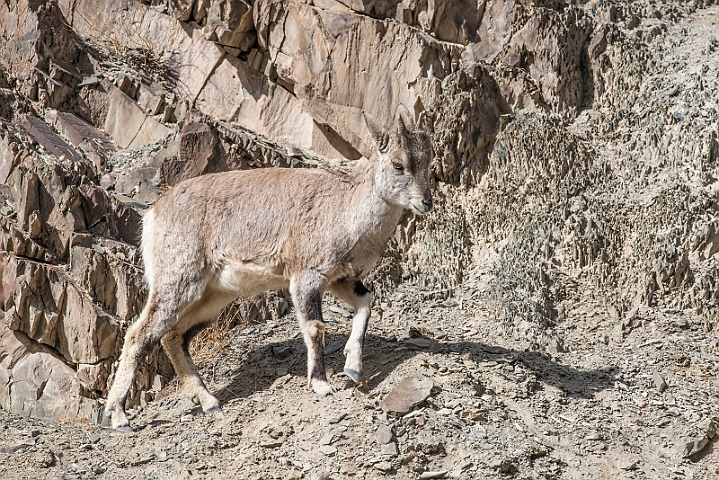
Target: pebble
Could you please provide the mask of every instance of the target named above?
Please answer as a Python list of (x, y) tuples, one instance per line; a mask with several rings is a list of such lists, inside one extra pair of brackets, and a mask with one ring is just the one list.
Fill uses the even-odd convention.
[(392, 438), (393, 434), (392, 429), (388, 426), (383, 424), (378, 428), (375, 434), (376, 440), (377, 438), (378, 443), (382, 444), (386, 444), (390, 442)]
[(413, 338), (403, 341), (408, 348), (417, 350), (418, 349), (427, 349), (431, 346), (433, 341), (429, 339), (421, 338)]
[(336, 305), (329, 305), (329, 310), (333, 312), (341, 315), (347, 318), (349, 318), (352, 316), (351, 312), (344, 308)]
[(319, 441), (320, 445), (330, 445), (333, 441), (335, 439), (335, 435), (331, 433), (323, 436)]
[(478, 426), (472, 430), (472, 435), (473, 435), (477, 438), (481, 439), (486, 438), (487, 434), (486, 430), (483, 426)]
[(641, 460), (637, 455), (631, 454), (627, 454), (619, 459), (617, 466), (622, 470), (628, 471), (637, 469), (639, 464)]
[(186, 415), (182, 415), (180, 419), (181, 422), (188, 422), (192, 420), (193, 419), (193, 415), (191, 414), (184, 414)]
[(386, 472), (392, 469), (392, 466), (390, 462), (384, 461), (382, 461), (375, 464), (374, 463), (374, 468), (381, 471)]
[(448, 470), (444, 470), (440, 471), (427, 471), (421, 474), (420, 473), (419, 480), (439, 479), (443, 478), (448, 474)]
[(319, 449), (321, 453), (325, 454), (323, 455), (331, 456), (337, 453), (337, 448), (334, 447), (330, 445), (321, 445)]
[(282, 446), (283, 442), (281, 439), (276, 439), (269, 437), (265, 438), (260, 441), (260, 446), (264, 448), (277, 448), (281, 446)]
[(94, 432), (92, 432), (88, 434), (88, 441), (93, 444), (95, 444), (99, 442), (101, 438), (101, 436), (100, 435)]
[(329, 424), (336, 424), (340, 422), (345, 418), (347, 414), (345, 413), (344, 413), (337, 417), (335, 417), (329, 420)]
[(399, 453), (398, 447), (396, 443), (394, 442), (390, 442), (381, 446), (381, 454), (384, 455), (393, 456), (397, 456)]
[(324, 355), (329, 355), (343, 348), (344, 344), (344, 343), (340, 341), (336, 341), (327, 346), (324, 350)]
[(291, 346), (277, 346), (272, 348), (273, 353), (276, 357), (280, 359), (284, 359), (290, 356), (294, 350)]
[(654, 385), (657, 389), (659, 392), (663, 392), (666, 388), (667, 386), (666, 382), (662, 376), (656, 371), (654, 371), (652, 376)]

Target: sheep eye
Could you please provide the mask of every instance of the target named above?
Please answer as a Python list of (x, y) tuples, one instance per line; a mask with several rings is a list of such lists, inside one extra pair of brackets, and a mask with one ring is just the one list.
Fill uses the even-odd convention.
[(398, 162), (393, 162), (393, 165), (394, 169), (399, 170), (397, 171), (402, 171), (404, 168), (402, 164)]

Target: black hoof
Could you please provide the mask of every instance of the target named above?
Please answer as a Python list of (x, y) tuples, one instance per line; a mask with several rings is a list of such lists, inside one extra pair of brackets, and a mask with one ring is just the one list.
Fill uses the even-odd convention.
[(344, 368), (344, 372), (351, 380), (357, 384), (363, 383), (362, 382), (362, 381), (360, 373), (355, 370), (347, 368)]
[(205, 414), (218, 415), (222, 415), (222, 412), (220, 408), (218, 407), (214, 407), (204, 411)]

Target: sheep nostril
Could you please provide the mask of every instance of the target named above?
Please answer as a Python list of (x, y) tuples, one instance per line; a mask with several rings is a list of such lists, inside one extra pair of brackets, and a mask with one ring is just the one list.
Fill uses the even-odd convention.
[(422, 203), (426, 209), (428, 211), (432, 209), (433, 202), (430, 200), (424, 199), (422, 202)]

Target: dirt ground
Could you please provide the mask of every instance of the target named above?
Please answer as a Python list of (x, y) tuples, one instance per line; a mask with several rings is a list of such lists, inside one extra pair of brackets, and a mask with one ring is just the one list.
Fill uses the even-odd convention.
[[(586, 309), (574, 312), (561, 328), (566, 353), (549, 354), (526, 351), (527, 341), (507, 336), (482, 303), (480, 292), (459, 290), (453, 298), (404, 286), (374, 312), (367, 339), (365, 364), (370, 374), (368, 393), (359, 392), (340, 374), (329, 375), (339, 390), (334, 396), (318, 397), (305, 387), (305, 351), (291, 312), (274, 321), (235, 328), (231, 343), (214, 362), (203, 364), (202, 374), (212, 390), (223, 402), (222, 417), (206, 416), (172, 384), (153, 402), (131, 413), (136, 433), (124, 434), (88, 425), (63, 426), (12, 416), (2, 411), (1, 478), (123, 479), (210, 478), (264, 479), (435, 478), (424, 472), (446, 472), (444, 478), (597, 478), (710, 479), (719, 476), (716, 436), (695, 455), (683, 459), (687, 442), (702, 441), (709, 426), (699, 418), (719, 418), (719, 390), (715, 374), (719, 361), (719, 341), (682, 313), (667, 315), (637, 311), (636, 327), (620, 342), (597, 311)], [(433, 381), (430, 397), (404, 416), (384, 413), (379, 403), (403, 378), (420, 374)], [(341, 345), (349, 332), (348, 311), (326, 301), (328, 368), (340, 373), (344, 361)], [(378, 437), (385, 426), (392, 430), (388, 448)]]

